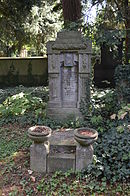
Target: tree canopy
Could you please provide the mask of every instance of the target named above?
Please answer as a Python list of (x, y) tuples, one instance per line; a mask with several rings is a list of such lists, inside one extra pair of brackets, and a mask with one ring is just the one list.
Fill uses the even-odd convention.
[[(96, 4), (101, 4), (104, 11), (104, 15), (103, 18), (104, 24), (103, 22), (104, 27), (107, 26), (108, 33), (109, 31), (110, 30), (115, 30), (115, 33), (122, 31), (120, 30), (124, 30), (125, 37), (124, 35), (125, 41), (125, 61), (127, 64), (130, 60), (130, 2), (127, 0), (92, 0), (93, 5)], [(119, 34), (117, 38), (117, 39), (120, 38)], [(108, 26), (109, 24), (109, 28)], [(110, 27), (111, 25), (111, 29)]]
[[(24, 45), (35, 49), (38, 54), (45, 51), (45, 45), (47, 41), (56, 36), (56, 32), (60, 30), (64, 20), (64, 26), (67, 27), (68, 22), (76, 24), (68, 27), (73, 29), (78, 22), (80, 23), (80, 30), (82, 28), (82, 32), (86, 34), (91, 37), (94, 42), (101, 45), (105, 42), (109, 45), (117, 44), (125, 40), (125, 60), (127, 64), (129, 62), (130, 56), (130, 8), (128, 0), (64, 0), (51, 0), (53, 1), (45, 0), (1, 0), (0, 3), (0, 47), (7, 56), (9, 48), (13, 51), (20, 53), (19, 52)], [(92, 24), (89, 22), (85, 23), (80, 20), (88, 7), (88, 3), (92, 5), (92, 6), (97, 5), (97, 14), (96, 21)], [(83, 10), (84, 12), (80, 11)]]
[[(114, 48), (114, 52), (116, 50), (116, 46), (122, 44), (125, 40), (125, 51), (124, 49), (125, 55), (125, 63), (129, 64), (128, 63), (130, 59), (130, 3), (126, 0), (91, 0), (92, 6), (97, 6), (97, 13), (96, 20), (93, 25), (88, 23), (84, 25), (83, 29), (90, 35), (91, 35), (92, 39), (96, 40), (96, 44), (100, 44), (101, 45), (105, 43), (107, 43), (105, 44)], [(83, 1), (86, 3), (89, 1), (85, 0)]]
[(27, 35), (25, 35), (24, 29), (24, 25), (23, 25), (25, 21), (27, 16), (29, 13), (31, 9), (34, 4), (36, 5), (40, 2), (39, 1), (27, 0), (1, 0), (0, 3), (0, 36), (0, 43), (2, 48), (2, 45), (5, 50), (7, 49), (6, 47), (12, 46), (12, 48), (14, 51), (17, 47), (20, 51), (21, 46), (27, 41)]
[(2, 0), (4, 1), (0, 1), (0, 36), (0, 46), (6, 55), (8, 55), (8, 50), (11, 49), (13, 53), (14, 52), (18, 51), (18, 54), (19, 53), (22, 47), (22, 46), (27, 45), (33, 46), (40, 49), (46, 42), (48, 36), (48, 38), (54, 36), (56, 31), (59, 26), (59, 29), (61, 25), (57, 26), (53, 24), (58, 24), (59, 18), (59, 13), (53, 12), (53, 8), (55, 4), (57, 1), (49, 3), (49, 1), (41, 0), (22, 0), (24, 1), (18, 0)]

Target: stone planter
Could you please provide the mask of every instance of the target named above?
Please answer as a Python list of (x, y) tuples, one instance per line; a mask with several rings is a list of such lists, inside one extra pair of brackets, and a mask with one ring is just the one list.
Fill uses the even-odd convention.
[(81, 128), (74, 130), (74, 138), (77, 142), (76, 153), (76, 171), (81, 171), (87, 168), (88, 165), (92, 163), (93, 157), (93, 148), (92, 144), (97, 140), (98, 136), (98, 134), (96, 130), (90, 128), (84, 127), (86, 128)]
[(44, 126), (33, 126), (28, 129), (28, 134), (29, 138), (33, 141), (33, 143), (30, 147), (30, 169), (34, 171), (39, 172), (46, 173), (47, 163), (47, 156), (49, 152), (49, 142), (48, 140), (51, 135), (52, 130), (48, 127)]
[(97, 140), (98, 136), (98, 134), (96, 130), (89, 128), (84, 127), (86, 128), (82, 128), (76, 129), (74, 131), (74, 137), (77, 142), (82, 146), (88, 146), (92, 144)]
[(31, 126), (28, 130), (28, 135), (31, 140), (35, 142), (33, 143), (43, 143), (48, 140), (48, 139), (51, 135), (52, 130), (48, 127), (44, 126), (33, 126), (32, 128)]

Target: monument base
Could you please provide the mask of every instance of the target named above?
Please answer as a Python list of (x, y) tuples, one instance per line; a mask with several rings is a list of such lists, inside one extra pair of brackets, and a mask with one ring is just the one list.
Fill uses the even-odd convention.
[(56, 120), (58, 119), (63, 120), (71, 118), (81, 118), (82, 120), (82, 115), (78, 108), (49, 108), (48, 106), (47, 115), (51, 118)]
[(93, 155), (93, 149), (91, 145), (86, 147), (81, 146), (75, 141), (74, 136), (74, 130), (72, 129), (67, 129), (64, 131), (54, 131), (49, 139), (49, 146), (48, 144), (49, 149), (47, 148), (46, 148), (45, 144), (33, 144), (30, 149), (30, 166), (31, 170), (42, 173), (50, 173), (58, 171), (62, 171), (65, 172), (69, 170), (77, 171), (81, 171), (87, 168), (88, 165), (92, 163)]

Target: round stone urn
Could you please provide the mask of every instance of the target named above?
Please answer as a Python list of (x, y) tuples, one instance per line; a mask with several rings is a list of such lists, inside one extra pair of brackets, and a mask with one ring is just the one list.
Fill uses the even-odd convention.
[(96, 130), (89, 128), (85, 127), (83, 128), (79, 128), (74, 130), (74, 137), (77, 142), (82, 146), (87, 146), (91, 145), (97, 140), (98, 136), (98, 132)]
[(52, 130), (48, 127), (46, 126), (32, 126), (34, 127), (30, 127), (28, 130), (28, 135), (30, 139), (34, 141), (34, 143), (43, 143), (47, 141), (48, 141), (48, 139), (51, 135)]

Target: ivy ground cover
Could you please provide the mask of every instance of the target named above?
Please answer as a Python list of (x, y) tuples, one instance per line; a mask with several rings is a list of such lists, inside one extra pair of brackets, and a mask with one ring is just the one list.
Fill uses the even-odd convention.
[[(79, 119), (71, 119), (66, 122), (55, 122), (46, 117), (46, 109), (45, 104), (43, 104), (42, 110), (39, 110), (39, 102), (42, 103), (47, 103), (48, 90), (41, 87), (39, 89), (33, 88), (29, 89), (22, 87), (22, 92), (20, 87), (13, 90), (11, 88), (11, 96), (9, 96), (9, 89), (3, 91), (1, 102), (3, 106), (12, 108), (10, 113), (1, 113), (0, 120), (0, 195), (11, 196), (37, 195), (68, 196), (85, 195), (83, 196), (112, 195), (125, 196), (130, 194), (129, 189), (129, 136), (128, 120), (129, 114), (129, 105), (124, 106), (113, 115), (108, 101), (112, 94), (107, 94), (108, 92), (103, 94), (107, 100), (107, 106), (104, 113), (105, 102), (103, 98), (103, 105), (101, 99), (100, 102), (101, 106), (95, 110), (93, 115), (81, 122)], [(36, 123), (49, 125), (54, 130), (57, 128), (73, 127), (74, 128), (88, 125), (97, 129), (99, 133), (99, 138), (94, 147), (95, 148), (95, 152), (93, 164), (89, 166), (86, 170), (81, 173), (73, 173), (71, 170), (65, 173), (57, 172), (53, 174), (46, 174), (48, 175), (39, 174), (30, 170), (29, 165), (29, 147), (31, 142), (27, 136), (27, 129)], [(20, 103), (22, 104), (26, 103), (24, 106), (26, 110), (24, 113), (20, 114), (14, 108), (20, 96), (15, 96), (15, 99), (10, 99), (15, 95), (21, 93), (21, 92), (27, 96), (21, 96)], [(98, 102), (98, 98), (94, 98), (94, 103)], [(43, 91), (45, 96), (39, 92)], [(98, 110), (102, 109), (102, 113)], [(41, 99), (35, 99), (35, 97), (39, 98)], [(35, 113), (31, 112), (32, 109)], [(33, 99), (30, 98), (31, 95)]]

